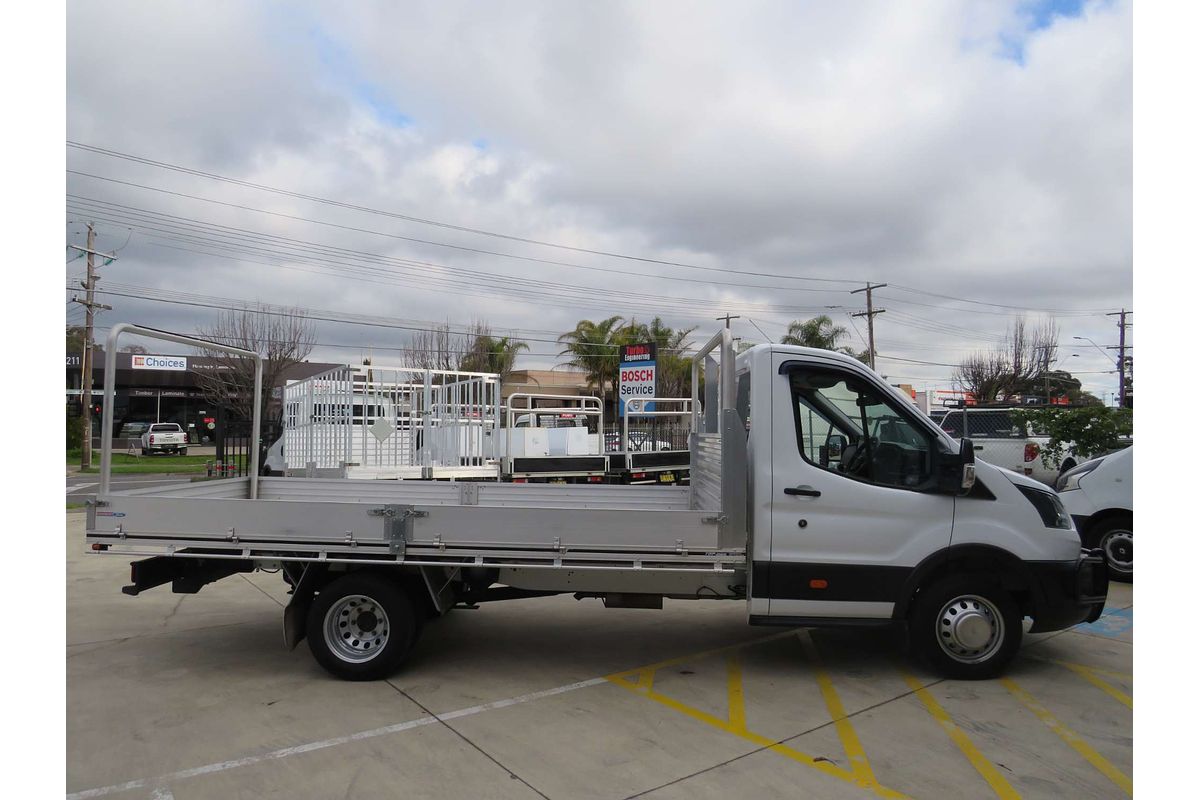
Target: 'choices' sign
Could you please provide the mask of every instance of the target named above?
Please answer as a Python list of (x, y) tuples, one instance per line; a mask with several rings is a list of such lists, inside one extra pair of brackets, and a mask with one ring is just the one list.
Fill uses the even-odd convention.
[(176, 371), (187, 371), (187, 358), (180, 356), (148, 355), (135, 354), (132, 357), (132, 369), (138, 369)]

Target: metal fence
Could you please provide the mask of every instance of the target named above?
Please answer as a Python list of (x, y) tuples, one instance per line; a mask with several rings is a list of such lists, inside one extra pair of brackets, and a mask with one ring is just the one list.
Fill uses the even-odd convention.
[[(229, 415), (224, 415), (224, 420), (216, 429), (214, 458), (206, 463), (206, 474), (212, 478), (243, 477), (248, 475), (251, 468), (251, 424), (248, 420), (231, 419)], [(282, 434), (282, 425), (277, 421), (263, 421), (258, 445), (259, 449), (259, 465), (266, 464), (266, 451)]]
[(288, 470), (334, 470), (356, 467), (406, 477), (402, 472), (434, 467), (483, 467), (491, 454), (490, 435), (499, 425), (499, 377), (492, 374), (377, 366), (341, 367), (283, 387), (283, 452)]
[(689, 437), (692, 427), (692, 403), (690, 398), (640, 398), (626, 401), (625, 413), (620, 422), (607, 428), (605, 432), (605, 451), (609, 453), (629, 452), (684, 451), (689, 449)]

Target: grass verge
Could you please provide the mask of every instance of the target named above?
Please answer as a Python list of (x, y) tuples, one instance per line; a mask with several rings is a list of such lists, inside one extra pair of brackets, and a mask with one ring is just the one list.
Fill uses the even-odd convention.
[[(140, 456), (123, 453), (114, 453), (112, 457), (113, 474), (134, 474), (187, 472), (200, 473), (204, 472), (206, 463), (215, 460), (210, 456), (188, 456), (172, 455)], [(98, 472), (99, 453), (93, 453), (93, 467), (80, 471), (85, 474)], [(78, 465), (79, 455), (68, 453), (68, 466)]]

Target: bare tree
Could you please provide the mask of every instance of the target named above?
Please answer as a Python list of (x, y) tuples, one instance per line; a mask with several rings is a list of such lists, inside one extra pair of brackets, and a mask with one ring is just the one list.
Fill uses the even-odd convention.
[(477, 322), (472, 325), (471, 331), (466, 334), (452, 332), (448, 323), (414, 333), (408, 349), (404, 351), (403, 358), (405, 365), (414, 369), (459, 370), (470, 349), (470, 344), (481, 333), (486, 335), (487, 327), (485, 323)]
[[(285, 370), (303, 361), (311, 352), (315, 343), (315, 327), (301, 309), (291, 309), (276, 313), (260, 309), (224, 310), (212, 325), (198, 329), (200, 337), (222, 344), (256, 352), (263, 356), (263, 418), (269, 417), (271, 391), (281, 385)], [(230, 410), (236, 416), (249, 421), (253, 412), (254, 360), (218, 351), (201, 349), (210, 360), (211, 367), (197, 371), (197, 382), (207, 401)]]
[(1056, 359), (1059, 333), (1057, 324), (1051, 318), (1031, 328), (1022, 317), (1014, 320), (1006, 335), (1003, 346), (1010, 366), (1009, 381), (1002, 389), (1006, 396), (1037, 391), (1037, 383), (1050, 372), (1050, 366)]
[(1054, 320), (1048, 319), (1035, 326), (1028, 325), (1023, 317), (1014, 320), (1010, 325), (1002, 343), (988, 351), (975, 353), (962, 360), (954, 373), (953, 379), (982, 403), (1004, 400), (1019, 394), (1039, 391), (1039, 386), (1051, 372), (1050, 367), (1056, 359), (1059, 330)]
[(963, 359), (953, 375), (954, 382), (976, 398), (977, 402), (992, 402), (1006, 393), (1006, 388), (1010, 383), (1011, 367), (1003, 351), (994, 350), (989, 352), (975, 353)]

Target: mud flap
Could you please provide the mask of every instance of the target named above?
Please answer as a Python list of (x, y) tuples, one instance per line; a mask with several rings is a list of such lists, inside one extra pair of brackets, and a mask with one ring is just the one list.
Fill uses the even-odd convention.
[(291, 651), (306, 637), (306, 626), (308, 613), (315, 596), (315, 590), (319, 580), (326, 573), (327, 565), (323, 564), (309, 563), (305, 567), (301, 576), (293, 590), (291, 598), (284, 610), (283, 621), (284, 645)]

